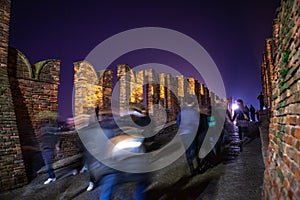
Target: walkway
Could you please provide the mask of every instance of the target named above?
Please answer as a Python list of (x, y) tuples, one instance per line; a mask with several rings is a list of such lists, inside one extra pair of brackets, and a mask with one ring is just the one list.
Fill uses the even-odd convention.
[[(146, 200), (193, 200), (197, 199), (212, 200), (241, 200), (245, 199), (250, 200), (257, 200), (261, 199), (261, 189), (263, 181), (263, 177), (264, 167), (261, 154), (261, 143), (259, 137), (254, 137), (254, 139), (244, 146), (244, 151), (240, 154), (236, 143), (237, 135), (236, 129), (227, 127), (229, 139), (232, 142), (227, 146), (225, 160), (220, 164), (215, 167), (208, 170), (203, 174), (199, 174), (193, 177), (189, 177), (184, 157), (182, 157), (171, 165), (153, 174), (151, 184), (148, 188), (146, 195)], [(0, 194), (0, 199), (18, 199), (23, 200), (30, 199), (51, 200), (56, 199), (95, 200), (99, 198), (100, 191), (100, 187), (96, 188), (90, 192), (85, 192), (88, 182), (88, 174), (86, 173), (76, 175), (68, 174), (65, 172), (57, 172), (58, 179), (55, 183), (45, 186), (42, 184), (46, 177), (45, 175), (41, 175), (28, 185), (22, 188)], [(130, 200), (133, 192), (134, 184), (126, 184), (117, 188), (113, 199)]]
[(223, 199), (225, 200), (229, 200), (233, 199), (238, 200), (257, 200), (261, 199), (262, 187), (263, 182), (264, 166), (262, 158), (261, 149), (261, 145), (260, 138), (255, 138), (252, 142), (245, 146), (244, 151), (238, 156), (234, 162), (223, 165), (223, 164), (218, 166), (209, 173), (218, 173), (218, 171), (224, 174), (210, 181), (208, 186), (202, 194), (196, 199), (213, 200), (211, 199), (219, 200)]

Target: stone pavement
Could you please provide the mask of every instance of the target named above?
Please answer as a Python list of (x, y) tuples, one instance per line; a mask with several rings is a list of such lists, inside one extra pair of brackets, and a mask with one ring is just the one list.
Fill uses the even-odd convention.
[(264, 170), (264, 166), (261, 153), (261, 145), (260, 138), (256, 138), (250, 143), (244, 147), (244, 151), (233, 162), (224, 165), (222, 164), (213, 169), (211, 173), (223, 173), (223, 175), (218, 176), (214, 179), (211, 180), (211, 181), (205, 190), (197, 199), (212, 200), (210, 199), (221, 200), (221, 199), (228, 200), (234, 199), (239, 200), (256, 200), (261, 199), (263, 180)]
[[(187, 168), (184, 156), (180, 158), (171, 165), (152, 174), (151, 183), (146, 192), (146, 200), (188, 200), (203, 199), (207, 200), (222, 199), (227, 200), (235, 199), (240, 200), (247, 199), (261, 199), (261, 189), (263, 182), (263, 178), (264, 166), (261, 154), (261, 143), (257, 133), (251, 133), (254, 137), (244, 146), (244, 150), (240, 155), (237, 143), (237, 129), (229, 126), (226, 133), (229, 142), (225, 150), (226, 155), (223, 158), (223, 162), (212, 168), (208, 169), (205, 173), (190, 177)], [(35, 199), (48, 200), (56, 199), (95, 200), (99, 198), (101, 189), (99, 186), (90, 192), (86, 192), (86, 188), (88, 183), (88, 173), (79, 174), (74, 176), (71, 171), (61, 171), (57, 172), (58, 180), (54, 183), (44, 186), (43, 181), (47, 178), (46, 175), (41, 175), (25, 187), (0, 194), (0, 199), (25, 199)], [(116, 188), (113, 199), (130, 200), (133, 194), (134, 184), (125, 184)]]

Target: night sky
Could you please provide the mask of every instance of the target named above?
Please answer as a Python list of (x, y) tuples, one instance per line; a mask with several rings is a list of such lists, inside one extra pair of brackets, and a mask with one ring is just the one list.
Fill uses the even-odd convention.
[[(205, 48), (216, 64), (222, 76), (225, 86), (227, 96), (244, 99), (245, 103), (254, 105), (258, 109), (258, 102), (256, 98), (261, 90), (260, 69), (265, 38), (272, 36), (272, 23), (276, 13), (276, 9), (279, 5), (279, 0), (260, 0), (244, 1), (238, 0), (182, 1), (110, 1), (82, 0), (75, 1), (61, 0), (31, 0), (21, 1), (13, 0), (12, 5), (10, 33), (10, 46), (17, 48), (24, 53), (32, 64), (42, 60), (56, 58), (61, 60), (61, 84), (59, 88), (59, 112), (62, 120), (72, 115), (72, 94), (73, 72), (73, 62), (83, 60), (92, 49), (106, 39), (120, 32), (139, 27), (161, 27), (175, 30), (187, 35), (195, 40)], [(153, 50), (139, 50), (131, 52), (120, 57), (110, 65), (114, 66), (119, 63), (126, 63), (133, 67), (145, 63), (161, 63), (174, 68), (181, 72), (186, 76), (192, 76), (201, 81), (200, 75), (193, 72), (192, 67), (187, 61), (169, 52), (151, 49)]]

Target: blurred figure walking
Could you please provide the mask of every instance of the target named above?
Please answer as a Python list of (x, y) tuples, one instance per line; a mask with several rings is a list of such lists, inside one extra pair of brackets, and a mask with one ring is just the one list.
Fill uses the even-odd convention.
[(60, 148), (60, 142), (58, 137), (56, 134), (57, 131), (58, 133), (58, 129), (51, 120), (49, 120), (49, 124), (44, 127), (43, 126), (40, 130), (40, 144), (42, 152), (43, 159), (46, 167), (49, 178), (44, 182), (44, 184), (48, 184), (57, 180), (52, 166), (52, 160), (55, 155), (59, 152)]
[(250, 113), (249, 115), (250, 111), (247, 105), (244, 107), (244, 113), (245, 113), (247, 117), (246, 118), (248, 119), (245, 119), (249, 121), (250, 119)]
[(234, 111), (234, 115), (232, 121), (237, 120), (237, 121), (236, 125), (238, 126), (240, 143), (239, 144), (241, 153), (243, 150), (243, 141), (245, 133), (249, 132), (248, 131), (249, 119), (247, 119), (247, 115), (245, 113), (245, 109), (244, 105), (243, 100), (239, 99), (237, 101), (238, 108)]
[(187, 163), (188, 163), (191, 175), (195, 175), (199, 172), (198, 168), (193, 166), (193, 160), (194, 158), (199, 159), (197, 153), (197, 149), (195, 137), (196, 136), (200, 120), (200, 115), (199, 111), (194, 108), (195, 101), (196, 99), (191, 96), (188, 96), (185, 100), (185, 104), (186, 104), (182, 111), (178, 114), (176, 122), (178, 127), (179, 127), (179, 135), (181, 136), (184, 146), (186, 150), (186, 155)]

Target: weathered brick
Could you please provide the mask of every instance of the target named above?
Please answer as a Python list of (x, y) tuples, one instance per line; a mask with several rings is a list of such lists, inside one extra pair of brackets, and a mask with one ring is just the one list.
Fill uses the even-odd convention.
[(298, 167), (296, 167), (294, 171), (296, 179), (300, 182), (300, 168)]
[(13, 172), (14, 166), (12, 160), (23, 160), (22, 155), (17, 153), (17, 150), (11, 148), (15, 145), (20, 143), (19, 138), (9, 139), (14, 135), (18, 135), (17, 127), (16, 122), (16, 117), (14, 112), (12, 94), (10, 83), (7, 72), (8, 54), (8, 44), (10, 5), (10, 0), (6, 1), (1, 1), (1, 11), (3, 8), (3, 12), (0, 12), (0, 25), (3, 29), (1, 30), (0, 39), (1, 43), (0, 48), (0, 56), (1, 74), (0, 79), (1, 85), (0, 106), (1, 112), (0, 121), (4, 123), (0, 123), (0, 129), (1, 133), (6, 135), (0, 135), (1, 141), (1, 148), (5, 150), (0, 152), (1, 156), (1, 165), (4, 166), (0, 171), (1, 181), (0, 187), (0, 191), (16, 187), (14, 180), (16, 178), (22, 177), (21, 185), (27, 183), (24, 165), (17, 174)]
[[(271, 105), (271, 116), (269, 134), (270, 142), (268, 151), (269, 155), (269, 162), (266, 162), (266, 171), (271, 173), (274, 166), (276, 170), (281, 170), (277, 177), (273, 174), (268, 177), (269, 173), (265, 173), (263, 199), (298, 199), (299, 195), (299, 176), (300, 172), (299, 168), (300, 154), (300, 101), (300, 64), (299, 60), (300, 52), (299, 53), (300, 42), (299, 38), (300, 34), (300, 21), (299, 12), (300, 3), (296, 0), (290, 1), (282, 1), (277, 17), (274, 21), (273, 28), (273, 39), (266, 39), (266, 46), (263, 58), (262, 67), (263, 87), (267, 105)], [(280, 174), (288, 179), (283, 181), (279, 179)], [(280, 149), (283, 149), (283, 155)]]
[(284, 153), (284, 158), (283, 156), (285, 164), (289, 167), (291, 167), (291, 161), (289, 157), (285, 154)]
[(299, 116), (287, 116), (287, 118), (286, 123), (290, 125), (300, 125), (300, 120), (299, 122), (300, 118)]
[(294, 135), (296, 139), (300, 139), (300, 127), (296, 127), (298, 128), (294, 128)]

